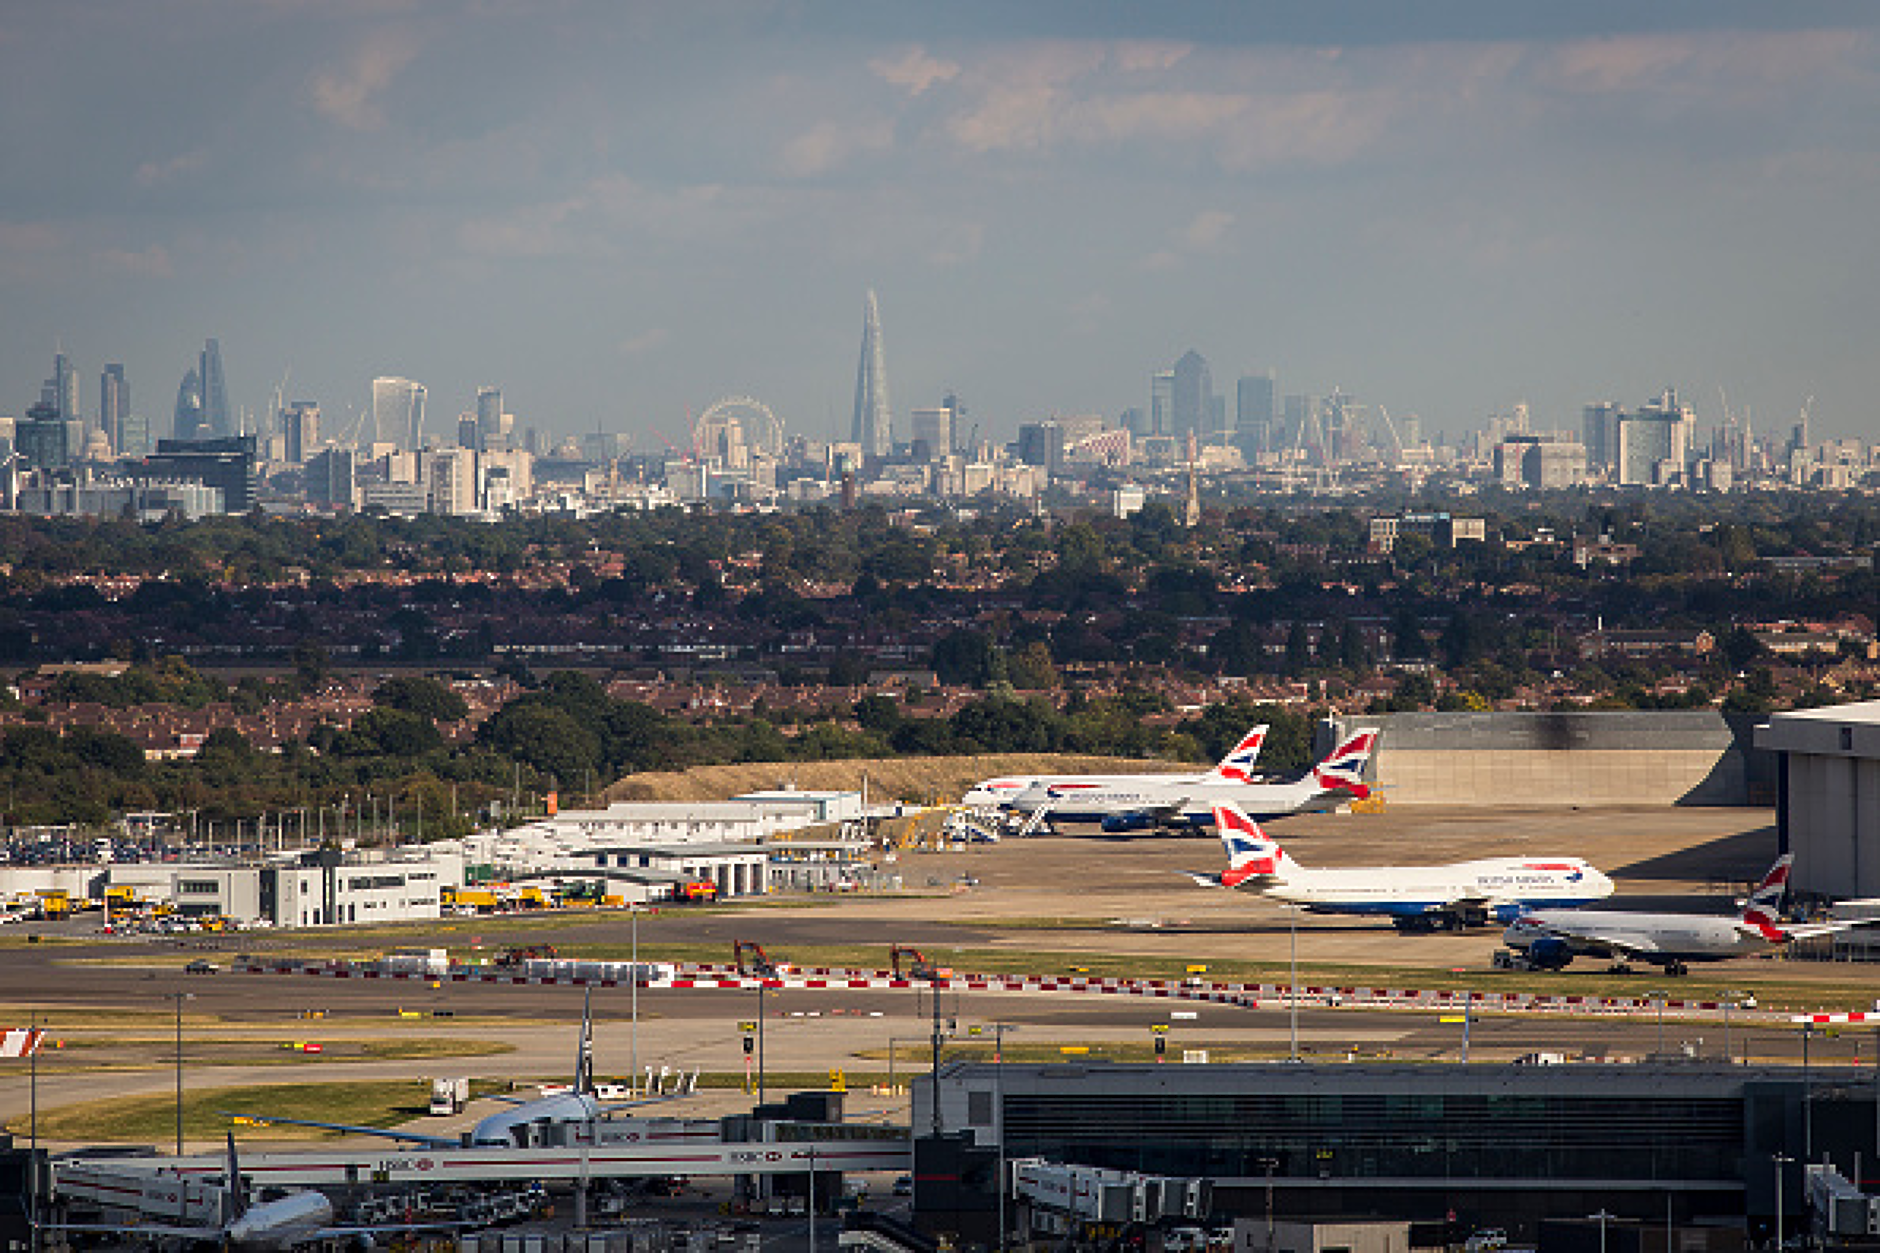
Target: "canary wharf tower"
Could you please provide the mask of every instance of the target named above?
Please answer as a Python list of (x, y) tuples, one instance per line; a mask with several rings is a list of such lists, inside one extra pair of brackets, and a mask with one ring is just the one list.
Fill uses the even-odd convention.
[(882, 342), (876, 295), (872, 288), (866, 295), (864, 328), (855, 397), (852, 440), (861, 445), (864, 456), (884, 459), (893, 452), (890, 405), (887, 384), (884, 347)]

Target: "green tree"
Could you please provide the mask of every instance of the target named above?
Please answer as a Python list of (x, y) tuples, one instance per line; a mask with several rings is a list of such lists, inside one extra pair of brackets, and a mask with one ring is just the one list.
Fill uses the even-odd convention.
[(426, 676), (399, 676), (385, 680), (372, 694), (374, 705), (416, 714), (434, 722), (456, 722), (468, 716), (468, 706), (461, 695), (439, 680)]

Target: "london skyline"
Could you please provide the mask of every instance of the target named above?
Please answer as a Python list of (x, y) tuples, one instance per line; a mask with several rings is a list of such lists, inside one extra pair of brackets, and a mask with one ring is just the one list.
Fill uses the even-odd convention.
[(622, 430), (649, 452), (720, 395), (759, 396), (798, 434), (845, 438), (853, 408), (858, 300), (878, 291), (897, 430), (952, 390), (1001, 438), (1026, 420), (1147, 405), (1150, 375), (1198, 348), (1225, 394), (1239, 375), (1276, 370), (1280, 393), (1343, 391), (1453, 434), (1526, 401), (1539, 428), (1574, 428), (1584, 403), (1636, 404), (1672, 385), (1720, 424), (1719, 389), (1764, 432), (1785, 428), (1811, 395), (1816, 436), (1880, 436), (1869, 336), (1877, 320), (1868, 209), (1880, 163), (1880, 13), (1852, 4), (1575, 5), (1321, 6), (1307, 14), (1215, 3), (1165, 9), (732, 3), (704, 6), (201, 3), (30, 6), (0, 18), (0, 132), (14, 161), (1, 200), (0, 414), (25, 412), (61, 345), (75, 360), (88, 416), (106, 363), (124, 362), (136, 410), (161, 431), (179, 380), (209, 338), (221, 340), (232, 406), (308, 397), (334, 416), (367, 405), (373, 376), (405, 376), (429, 388), (427, 430), (443, 439), (482, 386), (500, 386), (519, 423), (555, 434)]

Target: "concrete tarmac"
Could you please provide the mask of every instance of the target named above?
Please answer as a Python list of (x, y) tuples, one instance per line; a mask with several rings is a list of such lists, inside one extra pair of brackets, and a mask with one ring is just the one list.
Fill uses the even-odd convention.
[[(538, 986), (351, 981), (303, 976), (181, 974), (181, 961), (205, 952), (359, 950), (346, 929), (255, 933), (221, 939), (219, 950), (90, 935), (72, 923), (73, 943), (23, 945), (10, 933), (0, 966), (0, 1002), (10, 1026), (37, 1012), (75, 1047), (41, 1054), (39, 1107), (173, 1090), (172, 993), (185, 991), (185, 1083), (200, 1087), (461, 1074), (523, 1082), (564, 1081), (573, 1064), (581, 990)], [(759, 939), (776, 959), (812, 945), (879, 946), (914, 944), (944, 963), (956, 948), (1051, 954), (1061, 975), (1063, 954), (1142, 954), (1201, 964), (1232, 959), (1285, 963), (1295, 935), (1286, 910), (1243, 893), (1198, 888), (1179, 872), (1219, 870), (1223, 853), (1213, 835), (1126, 839), (1054, 836), (934, 853), (903, 850), (881, 868), (903, 876), (903, 894), (795, 897), (704, 911), (669, 909), (639, 922), (641, 945), (719, 945), (728, 961), (732, 939)], [(1305, 865), (1414, 864), (1507, 853), (1583, 855), (1616, 878), (1623, 901), (1724, 909), (1774, 859), (1775, 834), (1769, 810), (1684, 809), (1520, 812), (1514, 809), (1296, 816), (1269, 829)], [(1171, 1059), (1188, 1047), (1238, 1048), (1321, 1057), (1458, 1058), (1462, 1029), (1428, 1012), (1321, 1009), (1266, 1005), (1257, 1010), (1097, 996), (943, 993), (943, 1016), (958, 1025), (1016, 1023), (1008, 1044), (1030, 1056), (1109, 1040), (1147, 1046), (1152, 1024), (1171, 1024)], [(766, 995), (765, 1063), (771, 1073), (886, 1072), (891, 1041), (898, 1071), (926, 1050), (932, 1019), (925, 991), (844, 993), (791, 990)], [(595, 994), (597, 1073), (625, 1077), (633, 1064), (734, 1073), (744, 1068), (740, 1022), (758, 1014), (754, 992), (641, 992), (638, 1026), (629, 1020), (630, 993), (617, 988)], [(1500, 929), (1402, 938), (1385, 924), (1306, 916), (1295, 931), (1302, 964), (1361, 971), (1360, 982), (1401, 983), (1404, 971), (1486, 968)], [(1472, 1056), (1510, 1056), (1537, 1050), (1635, 1057), (1663, 1048), (1718, 1053), (1720, 1024), (1656, 1020), (1650, 1013), (1617, 1019), (1484, 1018), (1470, 1024)], [(496, 1041), (511, 1051), (477, 1057), (264, 1063), (232, 1046), (191, 1047), (190, 1037), (225, 1042), (247, 1030), (294, 1033), (338, 1043), (411, 1034)], [(530, 942), (626, 945), (629, 921), (532, 919)], [(1737, 961), (1728, 978), (1850, 982), (1847, 966)], [(1774, 1061), (1800, 1052), (1794, 1033), (1737, 1023), (1733, 1052)], [(0, 1116), (22, 1135), (29, 1096), (25, 1062), (0, 1062)], [(708, 1093), (673, 1108), (706, 1116), (749, 1108), (750, 1098), (734, 1090)], [(463, 945), (475, 923), (454, 919), (399, 943)], [(903, 1111), (905, 1098), (853, 1096), (850, 1103), (880, 1117)], [(118, 1055), (77, 1044), (111, 1034), (138, 1037)], [(1860, 1037), (1815, 1042), (1816, 1057), (1850, 1056)], [(1570, 990), (1573, 970), (1534, 977), (1534, 991)], [(1676, 986), (1654, 972), (1638, 976), (1641, 989)], [(1171, 1007), (1197, 1016), (1171, 1021)]]

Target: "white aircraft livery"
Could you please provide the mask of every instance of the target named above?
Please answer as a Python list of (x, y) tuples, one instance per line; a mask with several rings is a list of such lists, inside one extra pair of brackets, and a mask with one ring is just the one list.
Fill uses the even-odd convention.
[(278, 1253), (306, 1243), (345, 1240), (360, 1251), (375, 1248), (374, 1236), (444, 1230), (469, 1225), (461, 1222), (393, 1222), (364, 1225), (335, 1225), (333, 1204), (324, 1193), (310, 1189), (295, 1190), (266, 1202), (248, 1204), (232, 1132), (227, 1137), (227, 1165), (218, 1197), (210, 1195), (211, 1216), (220, 1219), (214, 1224), (144, 1222), (135, 1225), (50, 1223), (52, 1229), (64, 1232), (106, 1233), (241, 1249)]
[(1775, 862), (1748, 899), (1740, 916), (1590, 909), (1529, 911), (1514, 920), (1504, 933), (1504, 943), (1526, 956), (1527, 964), (1534, 969), (1560, 969), (1581, 955), (1656, 964), (1672, 975), (1685, 974), (1691, 962), (1717, 961), (1769, 950), (1794, 940), (1830, 934), (1879, 921), (1870, 919), (1784, 926), (1780, 921), (1780, 907), (1787, 888), (1793, 854), (1784, 854)]
[(1039, 786), (1059, 786), (1128, 785), (1151, 781), (1171, 783), (1194, 783), (1209, 780), (1252, 782), (1251, 772), (1269, 729), (1267, 724), (1260, 724), (1242, 737), (1211, 771), (1204, 773), (1156, 773), (1105, 775), (1006, 776), (985, 779), (977, 783), (962, 796), (960, 804), (974, 808), (1010, 807), (1013, 801), (1029, 789)]
[(1260, 818), (1278, 817), (1343, 799), (1368, 797), (1369, 789), (1361, 777), (1377, 741), (1377, 728), (1363, 728), (1346, 738), (1299, 780), (1288, 782), (1259, 782), (1244, 778), (1208, 776), (1184, 781), (1145, 776), (1094, 782), (1040, 780), (1014, 800), (1011, 807), (1030, 814), (1045, 810), (1051, 820), (1097, 822), (1104, 831), (1115, 833), (1162, 826), (1207, 826), (1217, 805), (1229, 805)]
[(1496, 919), (1505, 922), (1535, 907), (1580, 905), (1610, 895), (1614, 886), (1608, 877), (1579, 857), (1542, 856), (1489, 858), (1441, 865), (1310, 868), (1300, 866), (1244, 812), (1231, 805), (1220, 805), (1213, 814), (1230, 863), (1219, 875), (1191, 873), (1190, 877), (1204, 886), (1245, 888), (1314, 913), (1388, 917), (1403, 932), (1451, 929)]

